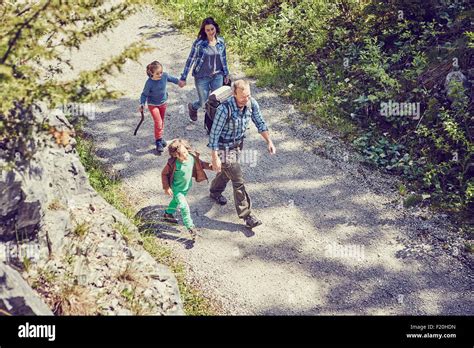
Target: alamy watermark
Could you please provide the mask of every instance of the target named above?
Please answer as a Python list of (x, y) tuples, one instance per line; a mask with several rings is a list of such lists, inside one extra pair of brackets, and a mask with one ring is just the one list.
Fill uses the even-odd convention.
[(354, 259), (358, 261), (362, 261), (365, 257), (365, 246), (358, 244), (345, 245), (341, 245), (334, 243), (325, 246), (325, 257), (331, 258)]
[(34, 243), (24, 243), (19, 245), (15, 244), (10, 245), (6, 244), (0, 244), (0, 262), (10, 263), (17, 260), (22, 261), (25, 259), (35, 262), (39, 261), (40, 257), (40, 248), (38, 244)]
[(420, 102), (397, 102), (390, 100), (387, 102), (380, 102), (380, 114), (385, 117), (394, 116), (408, 116), (415, 120), (420, 119)]
[(241, 150), (222, 150), (220, 157), (222, 163), (238, 163), (241, 165), (248, 165), (251, 167), (256, 167), (258, 160), (258, 150), (246, 149)]
[(61, 112), (62, 110), (64, 114), (73, 116), (74, 117), (84, 116), (85, 117), (89, 120), (94, 120), (96, 115), (96, 105), (91, 103), (66, 103), (68, 104), (63, 104), (60, 108)]

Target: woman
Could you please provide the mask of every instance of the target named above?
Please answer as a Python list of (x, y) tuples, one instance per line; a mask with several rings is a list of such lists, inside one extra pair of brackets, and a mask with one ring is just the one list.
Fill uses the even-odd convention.
[(189, 116), (192, 121), (197, 121), (197, 112), (199, 108), (203, 107), (210, 93), (223, 85), (229, 83), (229, 73), (227, 64), (225, 43), (223, 38), (219, 36), (220, 30), (218, 25), (212, 17), (207, 17), (202, 23), (197, 40), (194, 42), (178, 85), (182, 88), (186, 83), (186, 79), (190, 69), (194, 65), (192, 75), (195, 79), (195, 84), (199, 100), (188, 104)]

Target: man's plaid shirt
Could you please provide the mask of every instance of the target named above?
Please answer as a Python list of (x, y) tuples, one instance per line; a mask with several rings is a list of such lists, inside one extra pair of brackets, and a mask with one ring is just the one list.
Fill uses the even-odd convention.
[[(234, 141), (234, 131), (233, 120), (235, 120), (235, 138), (237, 142), (242, 139), (251, 119), (260, 133), (269, 130), (261, 114), (257, 101), (253, 98), (251, 98), (252, 107), (247, 106), (241, 111), (236, 104), (235, 97), (231, 97), (217, 108), (214, 120), (210, 131), (208, 147), (213, 150), (217, 150), (232, 146)], [(231, 117), (227, 123), (228, 109), (227, 105), (230, 105)]]

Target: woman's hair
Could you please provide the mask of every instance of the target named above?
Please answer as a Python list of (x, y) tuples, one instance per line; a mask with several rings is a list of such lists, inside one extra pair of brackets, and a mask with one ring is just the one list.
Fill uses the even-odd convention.
[(188, 151), (192, 150), (192, 148), (190, 144), (186, 140), (182, 139), (176, 139), (172, 141), (168, 147), (168, 150), (171, 157), (179, 157), (177, 156), (184, 153), (184, 149), (187, 149)]
[(147, 75), (151, 78), (157, 69), (161, 67), (162, 69), (162, 64), (157, 61), (153, 61), (153, 62), (147, 65), (146, 71)]
[(216, 29), (216, 36), (219, 35), (220, 31), (219, 25), (216, 23), (212, 17), (208, 17), (203, 20), (201, 27), (198, 34), (198, 39), (205, 40), (207, 39), (207, 35), (205, 31), (205, 26), (208, 25), (212, 24)]

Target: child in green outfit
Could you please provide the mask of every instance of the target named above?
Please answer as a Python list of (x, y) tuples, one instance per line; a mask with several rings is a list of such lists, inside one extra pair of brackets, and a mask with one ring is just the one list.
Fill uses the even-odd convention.
[(199, 153), (193, 151), (191, 147), (187, 141), (182, 139), (177, 139), (172, 141), (168, 148), (170, 157), (162, 172), (162, 181), (163, 189), (166, 194), (173, 197), (167, 209), (165, 210), (164, 219), (169, 222), (178, 223), (178, 221), (173, 215), (179, 206), (184, 224), (194, 239), (196, 235), (195, 227), (190, 212), (189, 206), (185, 198), (192, 185), (192, 178), (194, 177), (198, 183), (208, 179), (203, 169), (212, 170), (211, 165), (207, 162), (203, 161), (199, 159)]

